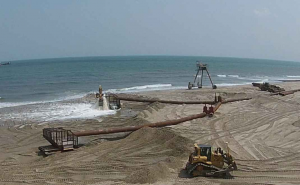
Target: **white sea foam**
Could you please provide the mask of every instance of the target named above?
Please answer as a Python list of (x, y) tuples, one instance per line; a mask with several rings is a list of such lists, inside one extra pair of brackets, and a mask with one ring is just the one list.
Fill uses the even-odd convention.
[(287, 78), (300, 78), (300, 76), (287, 76)]
[(239, 78), (239, 75), (228, 75), (228, 77)]
[(257, 77), (239, 77), (237, 78), (241, 80), (254, 81), (252, 82), (267, 80), (268, 82), (268, 79), (267, 78)]
[(245, 83), (238, 83), (240, 84), (234, 83), (226, 83), (216, 84), (218, 88), (219, 87), (233, 86), (245, 85), (252, 84), (249, 82)]
[(161, 88), (170, 87), (173, 85), (169, 84), (153, 84), (155, 85), (150, 85), (138, 86), (126, 88), (120, 89), (122, 91), (139, 90), (148, 89), (154, 89)]
[[(123, 93), (140, 92), (156, 90), (160, 90), (177, 89), (183, 89), (187, 87), (174, 86), (171, 84), (152, 84), (154, 85), (150, 85), (136, 86), (127, 88), (117, 89), (110, 89), (104, 92), (105, 93)], [(57, 98), (53, 100), (45, 101), (41, 101), (13, 102), (0, 102), (0, 109), (3, 108), (10, 107), (14, 107), (26, 105), (39, 104), (49, 103), (67, 100), (69, 100), (81, 98), (90, 93), (95, 93), (93, 92), (89, 92), (85, 93), (82, 93), (74, 95), (73, 94), (68, 96), (63, 96), (59, 98)]]
[(175, 86), (177, 87), (172, 86), (172, 84), (152, 84), (154, 85), (150, 85), (136, 86), (127, 88), (115, 89), (110, 89), (104, 92), (111, 93), (125, 93), (136, 92), (140, 92), (156, 90), (161, 90), (178, 89), (186, 88), (184, 87)]
[[(218, 77), (223, 78), (229, 77), (234, 78), (236, 78), (240, 80), (254, 81), (258, 81), (263, 80), (267, 77), (265, 76), (261, 77), (257, 76), (249, 77), (241, 77), (238, 75), (217, 75)], [(228, 84), (230, 84), (229, 82)]]
[(103, 98), (103, 110), (109, 110), (109, 106), (107, 100), (107, 99), (104, 95)]
[(0, 102), (0, 108), (10, 107), (14, 107), (24, 105), (28, 105), (37, 103), (39, 102)]
[(17, 113), (13, 113), (1, 114), (3, 120), (7, 119), (24, 120), (47, 121), (63, 120), (74, 119), (92, 118), (105, 115), (113, 114), (117, 111), (111, 110), (101, 110), (97, 109), (91, 104), (82, 103), (72, 104), (64, 104), (52, 103), (54, 104), (44, 105), (41, 106), (37, 109), (32, 110), (30, 109), (25, 109)]
[(65, 96), (51, 100), (47, 101), (32, 101), (28, 102), (30, 101), (20, 102), (0, 102), (0, 108), (10, 107), (14, 107), (19, 106), (26, 105), (39, 104), (48, 103), (61, 101), (68, 100), (76, 99), (84, 97), (87, 93), (81, 93), (79, 94), (67, 96)]
[(270, 80), (268, 79), (262, 79), (254, 82), (259, 83), (270, 82)]
[(281, 78), (276, 80), (277, 82), (288, 81), (299, 81), (300, 79), (300, 78)]

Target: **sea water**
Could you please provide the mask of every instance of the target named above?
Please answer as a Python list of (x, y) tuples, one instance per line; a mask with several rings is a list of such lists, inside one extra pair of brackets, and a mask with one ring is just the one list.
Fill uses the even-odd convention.
[[(252, 59), (212, 57), (180, 56), (121, 56), (117, 57), (91, 57), (69, 58), (43, 59), (12, 61), (10, 65), (4, 66), (0, 66), (0, 113), (2, 108), (18, 106), (30, 104), (39, 104), (44, 105), (50, 102), (50, 106), (33, 110), (34, 114), (25, 114), (34, 117), (41, 117), (41, 114), (59, 118), (79, 118), (82, 112), (91, 117), (96, 116), (103, 115), (103, 112), (95, 112), (94, 105), (73, 104), (75, 105), (65, 105), (57, 103), (63, 100), (80, 98), (89, 93), (96, 92), (99, 85), (102, 85), (104, 92), (121, 93), (126, 93), (155, 90), (174, 89), (186, 89), (189, 82), (193, 82), (196, 75), (196, 61), (200, 61), (208, 65), (208, 69), (214, 83), (218, 86), (229, 86), (247, 84), (254, 82), (277, 82), (281, 80), (300, 80), (300, 62)], [(204, 86), (209, 86), (210, 83), (206, 73), (203, 74)], [(199, 74), (196, 79), (202, 76)]]

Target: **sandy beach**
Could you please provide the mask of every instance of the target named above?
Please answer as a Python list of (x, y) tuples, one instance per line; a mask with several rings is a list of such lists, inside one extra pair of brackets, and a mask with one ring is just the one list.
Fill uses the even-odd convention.
[[(300, 92), (285, 96), (270, 96), (269, 92), (260, 91), (257, 87), (250, 85), (221, 87), (215, 90), (208, 88), (188, 90), (176, 90), (141, 92), (137, 94), (130, 94), (151, 98), (185, 101), (198, 100), (213, 100), (216, 93), (224, 99), (252, 97), (251, 100), (223, 104), (213, 116), (189, 121), (176, 125), (160, 128), (143, 128), (135, 132), (93, 136), (79, 137), (81, 147), (69, 152), (58, 152), (53, 155), (45, 157), (39, 154), (38, 146), (51, 145), (42, 137), (42, 128), (61, 127), (74, 131), (78, 131), (138, 125), (180, 118), (195, 114), (201, 113), (204, 105), (180, 105), (157, 103), (142, 103), (122, 101), (122, 108), (116, 114), (89, 119), (80, 119), (56, 122), (41, 122), (34, 120), (23, 122), (16, 120), (0, 120), (0, 184), (144, 184), (165, 184), (169, 185), (186, 184), (284, 184), (300, 184)], [(228, 141), (230, 150), (238, 166), (238, 171), (232, 172), (234, 179), (225, 179), (201, 177), (187, 178), (184, 168), (194, 143), (211, 145), (215, 148), (220, 147), (225, 148)], [(25, 106), (1, 108), (0, 115), (9, 112), (17, 113), (36, 105), (25, 105)], [(300, 89), (300, 82), (286, 82), (278, 84), (287, 90)], [(69, 101), (88, 102), (97, 101), (92, 94), (83, 98)]]

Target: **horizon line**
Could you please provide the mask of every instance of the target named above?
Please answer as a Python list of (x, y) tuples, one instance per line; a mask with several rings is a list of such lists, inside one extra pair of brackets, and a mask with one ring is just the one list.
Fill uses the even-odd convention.
[(62, 59), (68, 59), (83, 58), (87, 58), (106, 57), (204, 57), (221, 58), (225, 58), (244, 59), (251, 59), (262, 60), (277, 61), (296, 62), (300, 62), (300, 61), (288, 60), (273, 59), (265, 58), (259, 58), (241, 57), (222, 56), (215, 56), (201, 55), (203, 56), (197, 55), (94, 55), (92, 56), (77, 56), (63, 57), (59, 57), (41, 58), (24, 59), (12, 60), (8, 60), (0, 62), (15, 62), (24, 61), (43, 60)]

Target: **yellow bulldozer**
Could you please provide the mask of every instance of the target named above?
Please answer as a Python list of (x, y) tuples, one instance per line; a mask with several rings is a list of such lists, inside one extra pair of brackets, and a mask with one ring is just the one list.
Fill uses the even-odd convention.
[(189, 176), (193, 177), (198, 176), (207, 176), (228, 178), (232, 178), (231, 174), (229, 172), (234, 170), (238, 170), (235, 162), (232, 157), (229, 153), (229, 149), (227, 145), (227, 153), (223, 152), (223, 150), (222, 149), (218, 147), (213, 153), (212, 151), (212, 147), (209, 145), (198, 144), (194, 144), (194, 148), (195, 148), (194, 152), (190, 154), (189, 159), (186, 165), (186, 170)]

